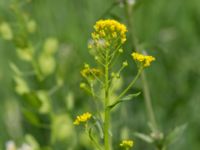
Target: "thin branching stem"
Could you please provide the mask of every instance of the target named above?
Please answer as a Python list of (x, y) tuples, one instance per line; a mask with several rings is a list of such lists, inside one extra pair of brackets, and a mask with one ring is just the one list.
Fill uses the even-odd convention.
[(117, 74), (121, 75), (120, 74), (125, 67), (123, 64), (117, 73)]
[(98, 47), (97, 52), (99, 55), (97, 55), (101, 57), (100, 58), (104, 61), (105, 61), (105, 57), (103, 52), (102, 49), (103, 48), (99, 48)]
[(90, 72), (94, 77), (97, 81), (100, 81), (98, 82), (102, 85), (104, 85), (103, 81), (97, 76), (95, 74), (95, 72), (94, 74), (91, 70)]
[(102, 66), (105, 67), (105, 64), (98, 59), (95, 60)]
[(119, 54), (118, 50), (121, 48), (121, 45), (119, 45), (110, 56), (109, 64), (110, 64), (114, 61), (113, 60), (117, 58), (116, 55), (117, 54)]
[(131, 82), (121, 93), (116, 99), (115, 101), (117, 101), (121, 99), (128, 91), (135, 83), (140, 76), (143, 70), (143, 67), (142, 67), (140, 68), (139, 69), (137, 75), (135, 77)]

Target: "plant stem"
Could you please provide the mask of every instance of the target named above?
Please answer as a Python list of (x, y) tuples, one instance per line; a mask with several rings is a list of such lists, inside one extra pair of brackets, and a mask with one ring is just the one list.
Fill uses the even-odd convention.
[[(158, 128), (155, 117), (152, 105), (151, 99), (150, 92), (147, 81), (146, 76), (144, 71), (143, 70), (141, 77), (143, 88), (143, 90), (145, 102), (147, 112), (149, 121), (152, 125), (155, 130), (156, 130), (157, 132)], [(133, 10), (132, 6), (127, 3), (127, 0), (124, 0), (125, 7), (125, 11), (127, 20), (128, 26), (130, 33), (130, 37), (132, 42), (132, 46), (135, 47), (135, 51), (139, 51), (140, 49), (139, 44), (138, 46), (138, 42), (135, 36), (134, 30), (132, 29), (134, 29), (133, 22), (132, 17), (133, 19), (132, 12), (132, 8)]]
[(109, 147), (110, 143), (109, 136), (109, 132), (110, 118), (110, 111), (111, 110), (107, 109), (105, 111), (105, 115), (104, 130), (104, 140), (105, 150), (110, 150), (110, 145)]
[(140, 68), (139, 69), (139, 70), (137, 74), (133, 80), (131, 82), (123, 92), (122, 90), (122, 93), (117, 97), (115, 101), (117, 101), (121, 99), (128, 91), (134, 84), (137, 80), (141, 74), (143, 70), (143, 67), (142, 67)]
[(105, 90), (104, 105), (104, 142), (105, 150), (110, 150), (110, 141), (109, 134), (110, 118), (110, 111), (111, 110), (107, 109), (107, 107), (109, 104), (109, 54), (107, 50), (106, 53), (106, 61), (105, 65), (106, 63), (105, 68), (105, 80), (104, 82), (105, 86)]
[(160, 147), (157, 147), (157, 150), (166, 150), (166, 147), (164, 146)]
[(153, 128), (155, 132), (158, 131), (158, 127), (156, 121), (153, 109), (151, 99), (150, 92), (146, 76), (145, 72), (143, 72), (141, 76), (143, 88), (145, 103), (146, 109), (148, 113), (147, 113), (149, 120), (152, 125)]

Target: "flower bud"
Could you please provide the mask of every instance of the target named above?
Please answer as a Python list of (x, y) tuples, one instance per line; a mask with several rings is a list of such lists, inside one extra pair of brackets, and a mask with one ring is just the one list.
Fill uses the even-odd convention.
[(98, 60), (100, 58), (97, 56), (95, 56), (95, 60)]
[(89, 64), (85, 63), (84, 66), (84, 68), (89, 68), (90, 67)]
[(119, 53), (123, 53), (123, 49), (119, 49), (119, 51), (118, 49)]
[(82, 89), (86, 87), (86, 84), (84, 83), (80, 83), (80, 88)]
[(124, 67), (128, 66), (128, 62), (126, 61), (123, 62), (123, 67)]
[(111, 74), (111, 77), (115, 78), (116, 76), (116, 75), (113, 71)]
[(116, 78), (120, 78), (120, 74), (118, 72), (116, 75)]

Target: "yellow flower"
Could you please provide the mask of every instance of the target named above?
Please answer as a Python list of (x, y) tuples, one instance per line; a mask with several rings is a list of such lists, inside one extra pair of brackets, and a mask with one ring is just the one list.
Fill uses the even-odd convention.
[(80, 123), (84, 123), (88, 121), (92, 116), (92, 114), (88, 112), (85, 113), (76, 117), (75, 121), (72, 123), (75, 125), (79, 125)]
[(85, 65), (84, 69), (81, 71), (81, 75), (85, 78), (94, 79), (95, 77), (99, 77), (102, 73), (100, 69), (92, 68), (91, 69), (89, 65)]
[[(94, 41), (94, 44), (97, 48), (98, 46), (99, 41), (105, 41), (105, 43), (109, 43), (114, 44), (114, 42), (119, 42), (117, 43), (123, 44), (126, 40), (126, 35), (127, 29), (125, 25), (120, 23), (119, 22), (115, 20), (108, 19), (106, 20), (101, 20), (97, 21), (95, 25), (94, 26), (95, 31), (91, 34)], [(111, 45), (105, 44), (102, 46), (106, 47)]]
[(144, 67), (146, 67), (150, 66), (151, 62), (154, 61), (155, 61), (155, 57), (151, 56), (144, 55), (139, 53), (133, 52), (132, 55), (133, 59), (143, 64)]
[(123, 140), (120, 144), (120, 146), (126, 148), (130, 148), (134, 146), (134, 141), (130, 140)]

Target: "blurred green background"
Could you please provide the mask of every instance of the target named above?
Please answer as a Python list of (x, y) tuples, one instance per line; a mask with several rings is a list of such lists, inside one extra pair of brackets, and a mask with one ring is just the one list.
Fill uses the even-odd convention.
[[(146, 71), (156, 117), (161, 129), (166, 133), (176, 126), (186, 123), (188, 124), (187, 128), (178, 141), (170, 145), (169, 150), (198, 150), (200, 146), (200, 92), (200, 13), (200, 0), (138, 0), (138, 5), (134, 11), (134, 25), (137, 37), (148, 53), (156, 57), (156, 62)], [(81, 81), (80, 72), (84, 62), (93, 63), (93, 59), (88, 52), (87, 45), (93, 25), (103, 14), (103, 18), (113, 18), (127, 24), (123, 5), (117, 5), (104, 15), (105, 11), (113, 4), (114, 0), (47, 0), (33, 0), (32, 2), (23, 7), (37, 23), (37, 33), (33, 40), (39, 43), (46, 37), (56, 37), (59, 42), (59, 49), (56, 56), (56, 61), (60, 68), (61, 75), (64, 81), (64, 85), (52, 99), (54, 104), (55, 110), (62, 121), (63, 114), (66, 114), (70, 123), (77, 114), (92, 110), (89, 96), (79, 89), (79, 82)], [(14, 45), (7, 41), (0, 39), (0, 95), (1, 99), (0, 112), (0, 149), (5, 149), (5, 143), (10, 140), (13, 140), (20, 145), (24, 139), (24, 135), (28, 133), (34, 135), (40, 132), (41, 128), (24, 127), (24, 121), (20, 105), (23, 98), (19, 97), (14, 91), (13, 74), (9, 66), (9, 62), (14, 62), (20, 68), (26, 68), (25, 62), (19, 61), (16, 55)], [(128, 133), (136, 142), (135, 149), (153, 149), (153, 147), (134, 137), (132, 132), (136, 131), (148, 133), (147, 121), (143, 97), (141, 95), (138, 99), (128, 104), (123, 104), (122, 107), (113, 112), (113, 118), (114, 136), (118, 137), (119, 135)], [(64, 141), (63, 139), (54, 143), (52, 149), (59, 150), (70, 149), (92, 149), (84, 136), (81, 140), (82, 133), (72, 127), (74, 132), (65, 136)], [(125, 48), (125, 52), (120, 60), (128, 59), (130, 66), (124, 73), (123, 81), (126, 85), (135, 71), (130, 55), (133, 50), (129, 41), (129, 33)], [(12, 22), (12, 13), (9, 8), (13, 0), (0, 0), (0, 21)], [(44, 140), (38, 141), (40, 145), (45, 143), (45, 136), (40, 135), (36, 138)], [(53, 86), (53, 81), (46, 83), (45, 87)], [(117, 145), (120, 139), (112, 141)], [(123, 118), (119, 123), (118, 119), (119, 117)], [(137, 89), (142, 90), (139, 85)]]

